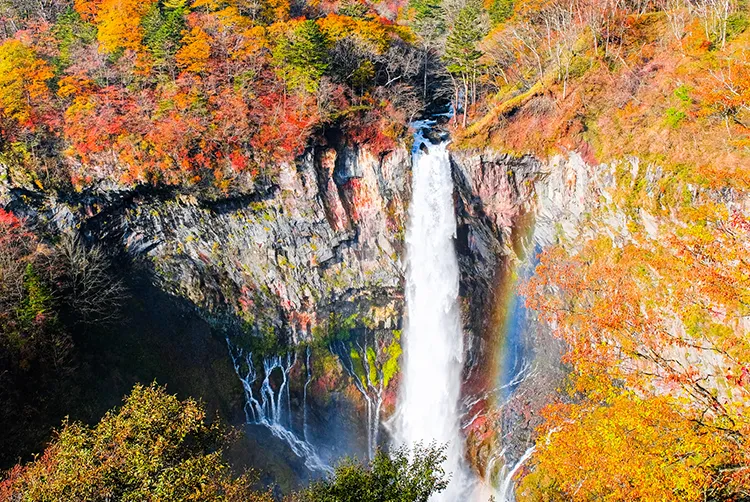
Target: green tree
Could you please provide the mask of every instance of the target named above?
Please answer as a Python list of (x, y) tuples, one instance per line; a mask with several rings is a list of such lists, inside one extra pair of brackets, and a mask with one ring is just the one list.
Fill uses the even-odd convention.
[(109, 411), (94, 428), (78, 423), (65, 423), (43, 455), (25, 466), (16, 466), (0, 485), (0, 500), (37, 501), (151, 500), (168, 501), (269, 501), (268, 496), (251, 492), (247, 476), (233, 477), (228, 464), (222, 459), (222, 449), (229, 437), (226, 430), (216, 422), (207, 423), (204, 407), (192, 400), (181, 401), (161, 387), (137, 385), (119, 410)]
[(68, 67), (73, 62), (72, 58), (74, 51), (77, 47), (82, 47), (93, 42), (96, 38), (96, 29), (92, 24), (87, 22), (82, 19), (79, 13), (72, 8), (69, 8), (59, 16), (52, 29), (52, 33), (57, 41), (59, 50), (59, 54), (55, 60), (58, 70), (62, 70)]
[(279, 76), (284, 79), (289, 89), (301, 89), (311, 92), (316, 92), (321, 78), (329, 67), (328, 39), (317, 23), (312, 20), (306, 20), (299, 23), (294, 29), (289, 36), (280, 38), (273, 54)]
[(473, 0), (460, 10), (446, 40), (445, 59), (448, 70), (454, 82), (455, 96), (455, 106), (459, 101), (459, 93), (463, 90), (463, 97), (461, 101), (463, 105), (463, 126), (466, 126), (468, 105), (476, 103), (476, 83), (480, 67), (479, 61), (483, 53), (476, 46), (486, 33), (482, 16), (483, 12), (480, 4)]
[(185, 17), (186, 12), (185, 1), (174, 1), (161, 3), (154, 3), (142, 21), (144, 32), (144, 45), (151, 54), (155, 68), (161, 70), (174, 69), (174, 55), (179, 47), (183, 32), (186, 28)]
[(299, 502), (425, 502), (434, 494), (443, 491), (448, 483), (448, 477), (441, 466), (445, 459), (444, 448), (434, 446), (424, 447), (418, 444), (412, 452), (402, 447), (389, 454), (379, 451), (368, 467), (353, 461), (347, 461), (336, 468), (334, 476), (330, 479), (315, 483), (292, 500)]
[(439, 39), (444, 36), (446, 30), (445, 17), (445, 12), (442, 6), (442, 0), (410, 0), (408, 6), (411, 18), (410, 24), (413, 30), (418, 34), (420, 41), (422, 56), (422, 91), (423, 99), (427, 100), (428, 88), (428, 76), (430, 73), (430, 62), (434, 59), (439, 61), (439, 57), (436, 57), (436, 47), (440, 46)]
[[(121, 408), (108, 412), (97, 425), (90, 427), (80, 423), (64, 423), (43, 454), (24, 466), (16, 465), (0, 484), (0, 499), (21, 502), (104, 501), (134, 501), (269, 502), (275, 500), (268, 492), (252, 491), (249, 475), (235, 476), (223, 458), (223, 450), (233, 435), (216, 421), (207, 422), (204, 407), (192, 399), (181, 401), (155, 384), (147, 387), (137, 384)], [(368, 466), (349, 459), (337, 467), (333, 476), (287, 498), (287, 502), (426, 502), (431, 495), (445, 489), (449, 480), (441, 466), (445, 459), (444, 448), (418, 446), (412, 451), (401, 448), (389, 454), (380, 451)]]
[(26, 326), (30, 326), (49, 316), (51, 312), (52, 296), (48, 288), (31, 263), (27, 263), (23, 282), (24, 294), (18, 309), (17, 316), (22, 325)]
[(501, 23), (509, 19), (513, 15), (514, 7), (514, 0), (494, 0), (489, 7), (487, 11), (491, 22), (494, 25)]

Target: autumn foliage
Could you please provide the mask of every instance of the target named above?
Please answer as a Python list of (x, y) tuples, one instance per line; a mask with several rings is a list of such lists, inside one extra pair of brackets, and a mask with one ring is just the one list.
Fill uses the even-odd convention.
[(42, 59), (37, 55), (34, 49), (17, 40), (8, 40), (0, 44), (0, 113), (9, 119), (18, 122), (21, 126), (33, 128), (38, 123), (44, 120), (44, 116), (50, 105), (51, 94), (47, 84), (53, 76), (52, 68)]
[(229, 466), (222, 457), (222, 450), (230, 438), (218, 423), (207, 423), (204, 407), (192, 400), (181, 401), (158, 386), (143, 387), (137, 384), (120, 409), (111, 411), (94, 428), (78, 423), (64, 423), (53, 442), (37, 460), (25, 466), (17, 465), (0, 485), (0, 500), (113, 500), (154, 499), (169, 501), (195, 500), (216, 501), (269, 501), (269, 496), (252, 492), (247, 476), (233, 477)]
[[(393, 79), (393, 72), (405, 72), (387, 52), (395, 45), (409, 53), (410, 30), (380, 18), (364, 3), (356, 11), (357, 18), (335, 12), (338, 6), (296, 5), (293, 19), (290, 2), (271, 0), (254, 3), (211, 0), (183, 1), (81, 0), (62, 6), (55, 19), (39, 22), (18, 17), (12, 26), (25, 29), (7, 30), (0, 46), (0, 122), (2, 156), (14, 145), (25, 152), (26, 159), (11, 158), (18, 181), (40, 179), (39, 167), (55, 165), (55, 180), (36, 184), (81, 187), (104, 181), (128, 185), (147, 183), (212, 187), (223, 190), (252, 188), (253, 184), (271, 182), (279, 162), (289, 162), (302, 153), (312, 137), (330, 127), (356, 129), (360, 123), (381, 122), (397, 137), (405, 131), (406, 111), (386, 112), (392, 100), (406, 97), (414, 69), (403, 79)], [(410, 107), (420, 106), (415, 98)]]
[(572, 369), (568, 399), (547, 408), (547, 421), (540, 432), (539, 451), (532, 461), (533, 473), (525, 479), (520, 492), (533, 501), (539, 494), (561, 493), (574, 500), (683, 500), (728, 499), (747, 490), (750, 447), (746, 439), (750, 433), (750, 347), (747, 322), (750, 288), (747, 273), (750, 257), (747, 209), (709, 189), (690, 191), (690, 185), (674, 175), (652, 176), (644, 169), (628, 171), (622, 167), (608, 191), (614, 204), (603, 206), (587, 218), (579, 236), (543, 252), (535, 277), (527, 285), (528, 304), (539, 312), (570, 349), (564, 358)]
[(750, 16), (747, 2), (680, 1), (534, 0), (444, 3), (411, 0), (411, 15), (422, 39), (444, 41), (443, 59), (452, 78), (457, 117), (453, 122), (456, 148), (486, 148), (544, 159), (580, 152), (594, 178), (609, 181), (591, 190), (576, 236), (561, 234), (558, 244), (542, 252), (535, 276), (524, 289), (528, 304), (567, 345), (564, 361), (571, 375), (559, 400), (545, 410), (545, 423), (537, 432), (536, 451), (523, 471), (516, 495), (518, 500), (742, 500), (748, 496), (750, 462), (749, 425), (750, 346), (748, 340), (750, 242), (747, 193), (750, 188), (750, 60), (748, 56)]

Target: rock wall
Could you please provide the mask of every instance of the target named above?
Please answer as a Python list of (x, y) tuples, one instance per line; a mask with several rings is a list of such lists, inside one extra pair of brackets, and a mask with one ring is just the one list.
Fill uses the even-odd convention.
[[(323, 432), (334, 424), (343, 442), (353, 441), (355, 453), (364, 453), (365, 401), (355, 384), (375, 364), (384, 387), (382, 418), (386, 420), (394, 405), (399, 376), (384, 378), (380, 355), (392, 356), (398, 343), (403, 312), (403, 246), (411, 183), (411, 153), (404, 147), (376, 159), (366, 149), (345, 145), (312, 148), (294, 164), (281, 165), (276, 181), (253, 193), (211, 200), (187, 193), (151, 190), (119, 191), (110, 189), (57, 198), (17, 189), (5, 193), (4, 202), (52, 232), (77, 231), (145, 266), (161, 289), (188, 300), (239, 344), (246, 343), (255, 350), (283, 351), (331, 334), (332, 313), (345, 323), (349, 342), (375, 349), (375, 362), (354, 361), (344, 345), (313, 353), (313, 383), (309, 389), (312, 428)], [(509, 458), (520, 456), (536, 422), (521, 411), (538, 408), (543, 400), (502, 402), (498, 397), (498, 353), (508, 315), (503, 300), (513, 292), (516, 267), (528, 250), (527, 232), (536, 216), (537, 242), (549, 242), (561, 211), (575, 213), (575, 205), (577, 181), (571, 183), (559, 166), (543, 164), (530, 157), (516, 158), (493, 152), (455, 152), (452, 156), (458, 226), (456, 243), (461, 271), (460, 287), (467, 352), (465, 371), (464, 425), (471, 439), (473, 461), (481, 470), (502, 447), (511, 452)], [(550, 350), (530, 352), (537, 364), (552, 366), (557, 350), (544, 330), (528, 329), (521, 343), (533, 347), (546, 346)], [(307, 367), (300, 362), (292, 371), (292, 409), (301, 410)], [(521, 386), (515, 395), (526, 396), (530, 390), (549, 389), (557, 377), (546, 379), (546, 368)], [(292, 426), (302, 431), (298, 412)], [(330, 457), (342, 452), (331, 447)]]
[[(251, 198), (205, 203), (190, 197), (179, 197), (169, 201), (148, 201), (129, 208), (123, 216), (123, 242), (128, 253), (149, 257), (165, 287), (185, 296), (211, 312), (230, 306), (251, 323), (270, 323), (294, 344), (310, 336), (312, 327), (333, 311), (347, 311), (362, 303), (391, 304), (396, 311), (400, 311), (402, 273), (399, 256), (408, 190), (408, 160), (403, 150), (393, 152), (381, 160), (373, 158), (368, 152), (345, 148), (341, 152), (331, 149), (309, 152), (297, 165), (282, 165), (278, 182), (264, 194)], [(386, 327), (396, 327), (398, 319), (381, 319)]]
[[(125, 191), (108, 188), (63, 196), (30, 191), (22, 188), (5, 186), (1, 201), (51, 237), (60, 232), (78, 232), (90, 241), (143, 266), (161, 289), (191, 302), (202, 315), (239, 345), (246, 344), (256, 351), (279, 352), (329, 335), (332, 313), (339, 317), (353, 338), (362, 338), (387, 350), (398, 337), (403, 307), (403, 269), (400, 258), (410, 190), (410, 153), (404, 147), (379, 158), (354, 145), (310, 149), (297, 163), (281, 165), (276, 181), (253, 193), (216, 200), (170, 190), (140, 189)], [(365, 405), (352, 384), (352, 377), (336, 360), (338, 356), (349, 357), (348, 350), (313, 354), (314, 383), (310, 388), (310, 421), (322, 431), (333, 426), (340, 430), (342, 444), (350, 437), (355, 448), (347, 453), (362, 453), (364, 446), (357, 446), (367, 425), (360, 420)], [(293, 422), (300, 422), (306, 368), (300, 356), (292, 375)], [(354, 372), (364, 371), (348, 362)]]

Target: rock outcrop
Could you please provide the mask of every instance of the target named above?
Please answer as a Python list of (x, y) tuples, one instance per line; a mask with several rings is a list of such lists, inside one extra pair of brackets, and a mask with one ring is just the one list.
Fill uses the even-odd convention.
[[(411, 153), (403, 147), (377, 159), (364, 148), (345, 145), (311, 148), (296, 163), (280, 165), (277, 177), (254, 192), (216, 199), (180, 191), (148, 189), (127, 190), (101, 189), (59, 198), (19, 189), (7, 190), (4, 201), (49, 232), (76, 232), (147, 267), (161, 289), (190, 301), (238, 347), (260, 359), (281, 352), (295, 351), (298, 359), (288, 368), (290, 383), (290, 428), (325, 442), (325, 430), (334, 423), (341, 436), (352, 438), (354, 454), (366, 452), (364, 433), (377, 435), (380, 424), (363, 423), (364, 415), (386, 419), (393, 410), (399, 378), (388, 358), (397, 358), (403, 311), (403, 244), (411, 185)], [(510, 317), (508, 298), (514, 297), (518, 265), (527, 261), (535, 246), (552, 242), (554, 229), (582, 212), (575, 202), (590, 195), (583, 189), (585, 165), (545, 165), (531, 157), (516, 158), (494, 152), (455, 152), (452, 157), (458, 225), (456, 242), (461, 272), (460, 288), (467, 352), (465, 371), (464, 426), (470, 437), (470, 456), (480, 472), (504, 448), (508, 462), (521, 455), (536, 425), (534, 415), (559, 377), (556, 367), (559, 350), (533, 319), (525, 317), (514, 345), (517, 358), (529, 363), (533, 377), (513, 385), (513, 393), (502, 392), (503, 346)], [(325, 457), (332, 458), (343, 452), (331, 445)], [(302, 348), (316, 346), (305, 361)], [(536, 389), (536, 399), (527, 399), (529, 389)]]

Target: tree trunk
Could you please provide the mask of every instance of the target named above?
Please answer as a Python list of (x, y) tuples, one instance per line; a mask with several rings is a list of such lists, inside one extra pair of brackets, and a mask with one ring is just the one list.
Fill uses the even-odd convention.
[(464, 86), (463, 107), (463, 128), (466, 128), (467, 123), (468, 103), (468, 96), (469, 90), (468, 81), (468, 77), (464, 75), (463, 82)]

